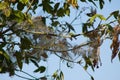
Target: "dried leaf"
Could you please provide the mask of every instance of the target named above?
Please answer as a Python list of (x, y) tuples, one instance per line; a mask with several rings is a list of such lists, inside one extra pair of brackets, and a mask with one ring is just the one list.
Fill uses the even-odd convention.
[(74, 7), (77, 8), (78, 4), (77, 5), (77, 0), (68, 0), (66, 1)]
[(118, 41), (120, 32), (120, 26), (118, 24), (115, 28), (114, 26), (113, 38), (112, 43), (110, 47), (112, 50), (112, 55), (111, 60), (113, 60), (116, 56), (119, 50), (119, 39)]

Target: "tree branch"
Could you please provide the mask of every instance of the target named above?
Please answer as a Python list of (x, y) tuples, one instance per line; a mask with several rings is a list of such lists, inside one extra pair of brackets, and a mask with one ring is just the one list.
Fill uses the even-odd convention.
[(82, 47), (90, 44), (94, 42), (87, 42), (89, 43), (82, 44), (76, 47), (70, 48), (72, 49), (62, 50), (58, 50), (48, 49), (44, 48), (44, 49), (40, 47), (36, 46), (38, 47), (35, 46), (32, 46), (32, 48), (36, 49), (40, 49), (53, 52), (65, 52), (74, 50)]
[(29, 74), (28, 73), (21, 70), (16, 69), (16, 71), (19, 71), (31, 77), (36, 79), (37, 78)]
[(35, 32), (24, 29), (23, 30), (23, 31), (34, 34), (42, 35), (51, 36), (59, 37), (70, 38), (74, 38), (82, 35), (84, 34), (79, 34), (67, 35), (62, 35), (56, 34), (52, 33), (54, 34), (42, 32)]
[(31, 7), (34, 1), (35, 0), (32, 0), (25, 13), (27, 14)]
[(17, 74), (14, 74), (17, 76), (24, 79), (29, 80), (34, 80), (26, 77), (21, 76)]

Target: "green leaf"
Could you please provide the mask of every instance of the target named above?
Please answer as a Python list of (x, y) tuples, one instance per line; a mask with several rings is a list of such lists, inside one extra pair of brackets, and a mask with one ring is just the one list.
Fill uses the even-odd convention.
[(2, 49), (0, 49), (0, 55), (4, 57), (2, 57), (1, 58), (5, 57), (4, 58), (8, 61), (10, 61), (10, 56)]
[(116, 11), (112, 12), (110, 15), (112, 16), (113, 15), (116, 20), (119, 14), (119, 10)]
[(119, 62), (120, 60), (120, 51), (118, 54)]
[(58, 76), (58, 70), (57, 70), (53, 73), (52, 77), (55, 78)]
[(89, 65), (85, 64), (84, 69), (85, 70), (87, 70), (88, 66)]
[(65, 12), (66, 15), (69, 16), (70, 16), (70, 9), (66, 9)]
[(67, 16), (70, 16), (70, 11), (69, 6), (71, 6), (67, 3), (64, 3), (64, 11)]
[(10, 61), (10, 58), (8, 54), (7, 53), (3, 53), (4, 57), (9, 61)]
[(95, 77), (91, 76), (91, 80), (94, 80), (94, 78)]
[(103, 15), (97, 14), (97, 17), (101, 19), (102, 20), (106, 20), (106, 19)]
[(99, 0), (100, 9), (102, 9), (104, 5), (104, 0)]
[(72, 31), (71, 30), (75, 32), (75, 31), (74, 27), (70, 24), (66, 22), (66, 24), (69, 30), (68, 32)]
[(22, 3), (20, 1), (17, 5), (17, 9), (22, 11), (24, 9), (25, 5)]
[(111, 2), (111, 0), (108, 1)]
[(92, 24), (95, 20), (97, 16), (97, 14), (96, 14), (90, 18), (90, 23)]
[(51, 25), (56, 27), (58, 24), (61, 24), (57, 21), (54, 22), (53, 21)]
[(39, 66), (37, 62), (35, 60), (31, 59), (30, 60), (35, 66), (39, 68)]
[(30, 0), (30, 3), (33, 1), (32, 5), (37, 5), (39, 2), (39, 0)]
[(38, 69), (34, 70), (34, 72), (38, 72), (42, 73), (45, 72), (46, 68), (44, 66), (40, 66)]
[(90, 23), (93, 23), (97, 17), (102, 20), (106, 20), (106, 19), (103, 15), (99, 14), (96, 14), (90, 18)]
[(88, 32), (88, 28), (92, 25), (89, 23), (83, 23), (82, 31), (83, 33), (87, 33)]
[(17, 62), (19, 68), (22, 69), (23, 65), (22, 58), (23, 60), (22, 53), (20, 52), (16, 52), (14, 55), (16, 56)]
[(64, 80), (64, 75), (62, 71), (60, 73), (60, 80)]
[(42, 6), (43, 4), (43, 11), (45, 11), (52, 14), (53, 13), (52, 10), (53, 12), (53, 7), (49, 4), (50, 3), (45, 1), (47, 0), (43, 0), (42, 4), (43, 2)]
[(21, 3), (26, 4), (28, 3), (28, 0), (19, 0)]
[(86, 2), (86, 0), (79, 0), (82, 2)]
[(59, 17), (63, 17), (64, 15), (64, 10), (65, 9), (61, 8), (57, 11), (57, 16)]
[(107, 26), (109, 31), (113, 32), (114, 31), (112, 26), (109, 24), (105, 25)]
[(20, 12), (22, 11), (16, 10), (14, 11), (13, 12), (14, 15), (11, 15), (11, 18), (16, 21), (19, 22), (23, 22), (25, 20), (25, 16), (24, 13)]
[(56, 3), (54, 6), (54, 11), (56, 12), (60, 4), (61, 3)]
[(92, 0), (87, 0), (90, 2), (94, 5), (97, 6), (95, 2)]
[(9, 4), (6, 2), (1, 2), (0, 5), (0, 10), (6, 9)]
[(86, 64), (85, 64), (84, 68), (87, 69), (89, 65), (91, 67), (94, 72), (94, 68), (90, 59), (90, 58), (85, 56), (84, 59)]
[(59, 75), (58, 77), (57, 75), (56, 80), (61, 80)]
[(23, 49), (30, 49), (32, 44), (30, 40), (26, 37), (22, 38), (21, 39), (21, 44), (20, 48)]

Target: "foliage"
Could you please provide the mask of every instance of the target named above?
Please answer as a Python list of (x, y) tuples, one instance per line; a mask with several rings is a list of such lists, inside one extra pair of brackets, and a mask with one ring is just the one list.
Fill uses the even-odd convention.
[[(112, 51), (112, 55), (111, 60), (112, 60), (116, 57), (117, 53), (120, 60), (119, 43), (120, 25), (120, 16), (119, 11), (110, 12), (112, 13), (106, 18), (102, 14), (98, 14), (96, 10), (92, 7), (87, 8), (89, 7), (80, 8), (79, 2), (84, 3), (91, 3), (94, 5), (93, 6), (97, 7), (96, 3), (99, 3), (99, 7), (101, 10), (104, 6), (105, 2), (104, 0), (79, 0), (81, 1), (75, 0), (68, 0), (64, 1), (60, 0), (57, 1), (49, 0), (0, 0), (0, 73), (5, 73), (9, 72), (10, 76), (15, 75), (15, 71), (20, 71), (30, 76), (29, 74), (22, 71), (25, 62), (27, 64), (32, 63), (38, 68), (33, 71), (42, 73), (45, 72), (47, 67), (43, 66), (39, 66), (38, 62), (39, 63), (42, 60), (47, 61), (47, 58), (52, 54), (56, 55), (57, 56), (61, 59), (67, 62), (67, 66), (70, 67), (74, 64), (80, 64), (86, 72), (88, 67), (91, 67), (94, 72), (94, 69), (99, 67), (99, 62), (101, 65), (100, 54), (100, 47), (102, 44), (104, 40), (108, 39), (112, 40), (112, 43), (110, 47)], [(76, 35), (76, 30), (73, 24), (82, 13), (89, 8), (90, 12), (83, 16), (87, 16), (88, 20), (84, 23), (83, 22), (81, 33), (77, 34)], [(81, 43), (77, 45), (74, 45), (69, 42), (69, 38), (72, 41), (78, 38), (78, 36), (83, 36), (88, 38), (88, 41), (85, 43)], [(71, 12), (73, 8), (74, 9), (81, 12), (75, 17), (71, 23), (67, 21), (61, 21), (66, 17), (70, 17), (72, 16)], [(62, 71), (61, 70), (57, 70), (51, 77), (55, 80), (64, 80), (64, 75)], [(35, 16), (34, 18), (34, 14), (38, 11), (39, 12), (43, 12), (45, 13), (40, 16)], [(114, 20), (110, 22), (106, 22), (112, 17), (114, 17)], [(47, 80), (47, 78), (43, 76), (44, 77), (38, 78), (43, 80)], [(111, 24), (115, 22), (119, 25), (116, 25), (115, 27)], [(96, 20), (101, 21), (96, 26)], [(94, 78), (89, 74), (92, 80), (94, 80)], [(32, 76), (34, 78), (37, 80), (36, 78)], [(111, 2), (111, 0), (108, 1)], [(24, 78), (27, 79), (29, 78)]]

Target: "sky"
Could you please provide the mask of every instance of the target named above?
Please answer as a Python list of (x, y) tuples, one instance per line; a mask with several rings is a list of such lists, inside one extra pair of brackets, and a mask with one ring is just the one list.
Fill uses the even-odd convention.
[[(106, 40), (101, 47), (101, 54), (100, 54), (102, 62), (102, 66), (100, 66), (97, 70), (96, 68), (94, 73), (91, 69), (88, 69), (88, 71), (95, 79), (96, 80), (119, 80), (120, 78), (120, 63), (117, 57), (113, 60), (113, 63), (111, 63), (111, 51), (109, 47), (110, 47), (111, 42), (112, 41)], [(72, 68), (68, 68), (65, 63), (61, 63), (61, 70), (63, 71), (65, 80), (90, 80), (90, 76), (83, 70), (81, 66), (77, 64)], [(48, 63), (42, 62), (38, 63), (41, 65), (47, 65), (48, 67), (48, 69), (46, 73), (50, 75), (54, 73), (59, 67), (58, 65), (60, 64), (59, 58), (55, 57), (57, 56), (51, 55), (49, 59), (48, 58)], [(103, 14), (106, 18), (107, 16), (111, 11), (120, 10), (120, 3), (119, 5), (120, 1), (118, 0), (112, 0), (111, 4), (110, 2), (109, 4), (107, 0), (106, 1), (107, 3), (105, 5), (103, 10), (98, 10), (100, 9), (96, 10), (99, 12), (97, 13)], [(44, 73), (42, 74), (30, 73), (36, 68), (32, 63), (28, 65), (25, 64), (23, 68), (23, 70), (24, 70), (34, 76), (39, 77), (44, 75)], [(8, 74), (0, 74), (0, 80), (25, 80), (23, 79), (15, 76), (11, 77), (10, 78)], [(21, 75), (26, 76), (28, 76), (21, 73), (20, 73)], [(75, 41), (74, 43), (76, 43)], [(18, 72), (17, 74), (19, 74)], [(79, 42), (79, 39), (78, 40)]]

